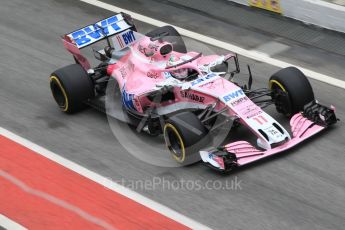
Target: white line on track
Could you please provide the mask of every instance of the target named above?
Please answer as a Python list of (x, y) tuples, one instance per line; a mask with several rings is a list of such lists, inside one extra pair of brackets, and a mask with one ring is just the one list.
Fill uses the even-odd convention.
[(0, 226), (8, 230), (26, 230), (28, 229), (10, 219), (5, 216), (0, 214)]
[(290, 66), (294, 66), (298, 68), (303, 72), (310, 78), (332, 85), (338, 87), (345, 89), (345, 81), (340, 80), (336, 78), (332, 77), (310, 70), (300, 66), (294, 65), (290, 63), (276, 59), (275, 59), (264, 53), (262, 53), (252, 50), (247, 50), (238, 46), (215, 39), (180, 27), (175, 26), (171, 24), (157, 20), (151, 18), (113, 5), (96, 0), (80, 0), (80, 1), (114, 12), (123, 12), (131, 15), (135, 19), (155, 26), (160, 27), (166, 25), (171, 25), (175, 27), (180, 33), (180, 34), (205, 43), (214, 46), (234, 52), (252, 59), (272, 65), (281, 68), (289, 67)]
[(58, 155), (36, 144), (13, 133), (1, 127), (0, 128), (0, 134), (20, 144), (45, 157), (75, 172), (97, 183), (126, 197), (149, 208), (182, 224), (190, 228), (203, 230), (204, 229), (210, 229), (210, 228), (175, 211), (138, 193), (129, 189), (102, 176), (69, 160)]

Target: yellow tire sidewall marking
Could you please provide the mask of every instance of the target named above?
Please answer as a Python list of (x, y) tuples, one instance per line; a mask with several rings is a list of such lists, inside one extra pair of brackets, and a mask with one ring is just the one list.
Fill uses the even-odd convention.
[[(179, 140), (181, 144), (181, 154), (182, 156), (180, 157), (176, 156), (177, 152), (176, 152), (171, 148), (167, 145), (168, 149), (174, 154), (172, 154), (174, 159), (178, 162), (181, 163), (183, 163), (185, 159), (185, 148), (183, 140), (177, 129), (176, 130), (175, 126), (169, 123), (166, 123), (164, 127), (164, 137), (166, 140), (166, 144), (168, 143), (167, 140), (169, 138), (167, 134), (167, 129), (170, 128), (175, 134)], [(170, 143), (170, 140), (169, 141)]]
[(279, 81), (275, 80), (270, 80), (269, 83), (269, 88), (272, 89), (273, 84), (275, 84), (279, 87), (285, 92), (287, 92), (287, 91), (284, 87)]
[(60, 106), (60, 107), (64, 112), (68, 111), (68, 108), (69, 106), (67, 94), (59, 79), (55, 76), (53, 74), (50, 78), (50, 82), (54, 81), (58, 85), (60, 89), (63, 94), (65, 101), (65, 106), (63, 107)]

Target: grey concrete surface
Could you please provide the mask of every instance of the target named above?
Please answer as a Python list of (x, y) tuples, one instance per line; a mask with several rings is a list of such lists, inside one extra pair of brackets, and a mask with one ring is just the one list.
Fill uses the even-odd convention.
[[(163, 178), (171, 182), (183, 179), (205, 183), (210, 180), (224, 184), (236, 179), (240, 181), (241, 189), (236, 190), (188, 190), (184, 189), (170, 190), (159, 188), (152, 190), (136, 189), (142, 194), (204, 224), (216, 229), (342, 229), (345, 223), (345, 153), (344, 149), (345, 131), (343, 122), (291, 151), (269, 159), (256, 163), (225, 176), (220, 175), (201, 165), (194, 165), (182, 168), (167, 168), (155, 166), (139, 161), (127, 152), (112, 134), (105, 116), (96, 111), (90, 109), (73, 116), (62, 114), (58, 109), (50, 94), (48, 78), (50, 73), (56, 69), (72, 62), (72, 59), (64, 49), (58, 36), (112, 14), (77, 1), (1, 0), (0, 8), (0, 125), (58, 154), (113, 180), (151, 180), (156, 177)], [(224, 40), (235, 38), (238, 43), (247, 43), (247, 47), (253, 48), (273, 39), (254, 31), (218, 22), (171, 6), (162, 9), (167, 13), (164, 19), (203, 33), (202, 19), (209, 26), (218, 24), (205, 32)], [(322, 50), (322, 55), (329, 57), (318, 63), (319, 56), (300, 63), (298, 57), (311, 57), (310, 48), (300, 44), (280, 54), (283, 57), (315, 70), (343, 77), (344, 68), (341, 64), (333, 63), (332, 55)], [(336, 105), (339, 119), (345, 121), (344, 90), (311, 80), (316, 95), (323, 103)], [(256, 87), (265, 87), (270, 74), (278, 70), (274, 67), (241, 57), (242, 68), (247, 63), (252, 64)], [(156, 17), (150, 13), (155, 10), (159, 18), (163, 10), (159, 10), (159, 5), (148, 7), (149, 1), (126, 1), (128, 7), (138, 6), (149, 16)], [(137, 21), (139, 31), (148, 32), (153, 27)], [(194, 17), (195, 25), (190, 25), (190, 17)], [(215, 48), (215, 52), (226, 52)], [(230, 35), (229, 30), (237, 32)], [(283, 120), (280, 115), (274, 116)], [(198, 47), (194, 44), (190, 49)], [(270, 112), (275, 112), (271, 107)]]
[[(281, 10), (284, 17), (292, 18), (308, 24), (312, 24), (320, 27), (329, 29), (345, 33), (344, 19), (345, 20), (345, 0), (312, 0), (314, 1), (306, 0), (284, 0), (280, 2)], [(227, 0), (229, 1), (244, 5), (249, 6), (249, 0)]]
[(321, 0), (317, 1), (301, 0), (287, 0), (281, 1), (281, 5), (283, 12), (284, 16), (296, 19), (306, 23), (316, 25), (320, 27), (342, 32), (345, 32), (344, 20), (345, 22), (345, 8), (339, 4), (338, 5)]
[[(165, 21), (169, 22), (181, 27), (200, 32), (206, 35), (217, 38), (248, 49), (255, 49), (262, 44), (272, 42), (278, 42), (290, 46), (289, 55), (285, 55), (286, 52), (276, 54), (282, 60), (314, 69), (323, 74), (331, 74), (341, 79), (345, 80), (343, 72), (343, 64), (345, 61), (345, 39), (344, 34), (327, 31), (323, 31), (319, 29), (310, 27), (296, 21), (277, 16), (263, 11), (254, 10), (221, 0), (188, 0), (184, 1), (180, 0), (139, 0), (132, 3), (125, 0), (117, 0), (115, 5), (128, 9)], [(109, 3), (114, 3), (110, 0), (104, 0)]]

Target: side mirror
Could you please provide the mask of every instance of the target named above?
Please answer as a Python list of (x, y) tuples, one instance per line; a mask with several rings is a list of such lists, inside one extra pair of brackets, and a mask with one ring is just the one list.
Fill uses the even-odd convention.
[(226, 63), (226, 68), (227, 66), (226, 72), (226, 76), (225, 78), (231, 81), (236, 73), (240, 73), (240, 69), (239, 65), (238, 56), (237, 54), (229, 56), (226, 60), (225, 58), (224, 63)]
[[(228, 73), (230, 73), (232, 77), (235, 73), (240, 73), (240, 69), (239, 65), (238, 56), (236, 53), (235, 55), (230, 57), (230, 58), (226, 60), (224, 60), (228, 62)], [(232, 58), (234, 62), (232, 63), (230, 62), (231, 60)]]

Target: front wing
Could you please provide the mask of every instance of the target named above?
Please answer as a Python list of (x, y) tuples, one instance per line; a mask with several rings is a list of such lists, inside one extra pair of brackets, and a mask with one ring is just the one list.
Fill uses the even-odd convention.
[(333, 124), (337, 122), (337, 120), (334, 107), (329, 108), (325, 106), (321, 105), (315, 101), (306, 105), (303, 112), (295, 114), (291, 119), (290, 123), (292, 138), (284, 143), (280, 145), (267, 150), (257, 148), (246, 141), (239, 141), (227, 144), (224, 146), (216, 148), (211, 148), (199, 151), (202, 160), (205, 164), (218, 171), (229, 171), (236, 167), (245, 165), (253, 162), (285, 151), (295, 146), (318, 133)]

